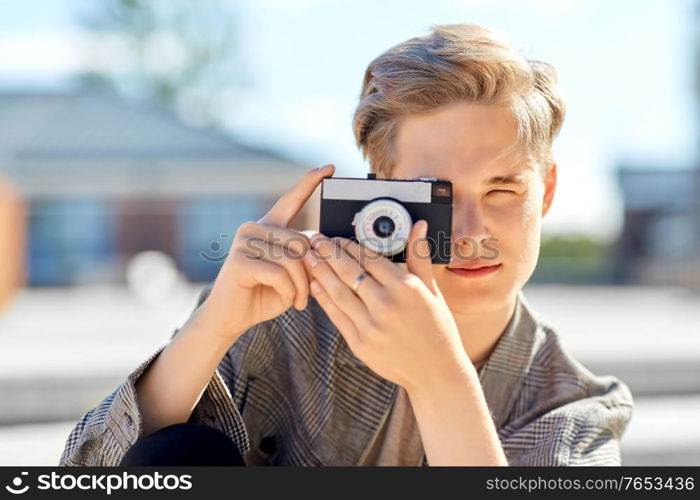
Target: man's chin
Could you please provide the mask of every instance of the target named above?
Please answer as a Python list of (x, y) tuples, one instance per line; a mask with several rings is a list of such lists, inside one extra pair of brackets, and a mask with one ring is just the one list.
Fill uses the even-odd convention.
[(450, 309), (454, 313), (465, 313), (484, 312), (501, 308), (508, 300), (508, 294), (503, 288), (502, 283), (456, 283), (452, 279), (447, 283), (442, 283), (440, 287), (442, 293)]

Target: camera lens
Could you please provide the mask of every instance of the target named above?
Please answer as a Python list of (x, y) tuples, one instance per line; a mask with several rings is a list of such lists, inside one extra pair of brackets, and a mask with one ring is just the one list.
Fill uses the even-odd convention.
[(393, 221), (390, 217), (384, 216), (380, 216), (374, 221), (373, 228), (374, 232), (380, 237), (387, 237), (391, 235), (395, 229), (395, 225)]
[(412, 220), (408, 211), (399, 201), (389, 198), (378, 198), (371, 201), (356, 213), (352, 223), (355, 227), (355, 233), (359, 243), (365, 245), (373, 251), (389, 256), (395, 255), (404, 250), (408, 240), (408, 235), (412, 226)]

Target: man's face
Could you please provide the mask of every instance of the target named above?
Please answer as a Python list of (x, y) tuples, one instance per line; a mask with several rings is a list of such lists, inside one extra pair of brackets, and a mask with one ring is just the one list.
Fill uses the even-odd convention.
[[(504, 108), (465, 103), (454, 104), (432, 113), (405, 117), (400, 123), (394, 146), (396, 162), (391, 176), (402, 180), (424, 176), (450, 180), (453, 184), (452, 264), (433, 266), (438, 285), (453, 313), (483, 312), (503, 307), (512, 300), (534, 271), (539, 254), (541, 219), (549, 209), (556, 184), (556, 164), (544, 175), (538, 165), (524, 158), (518, 148), (512, 147), (517, 137), (517, 124)], [(489, 265), (501, 264), (496, 271), (481, 277), (463, 276), (448, 269), (456, 263), (484, 258)], [(515, 178), (511, 181), (494, 181), (496, 177)], [(511, 151), (504, 153), (511, 146)]]

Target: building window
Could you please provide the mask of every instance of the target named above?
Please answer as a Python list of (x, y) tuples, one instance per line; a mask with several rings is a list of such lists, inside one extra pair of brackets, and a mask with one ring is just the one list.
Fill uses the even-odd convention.
[(100, 281), (111, 278), (114, 271), (115, 243), (115, 228), (113, 210), (107, 202), (92, 199), (62, 200), (34, 202), (30, 207), (29, 278), (30, 285), (49, 286), (61, 286)]
[(690, 255), (694, 249), (694, 238), (695, 230), (689, 213), (665, 213), (658, 216), (651, 222), (647, 232), (645, 246), (648, 255), (661, 258), (674, 259), (682, 258)]
[(230, 247), (234, 235), (240, 224), (248, 220), (257, 220), (263, 216), (266, 210), (258, 198), (227, 198), (200, 199), (182, 202), (179, 217), (179, 251), (176, 257), (179, 267), (191, 281), (206, 282), (214, 279)]

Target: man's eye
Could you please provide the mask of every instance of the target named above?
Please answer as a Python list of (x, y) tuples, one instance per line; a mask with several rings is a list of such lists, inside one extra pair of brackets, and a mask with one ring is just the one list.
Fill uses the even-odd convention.
[(492, 190), (487, 194), (496, 193), (503, 193), (512, 194), (516, 194), (515, 191), (509, 190), (495, 189), (497, 190)]

